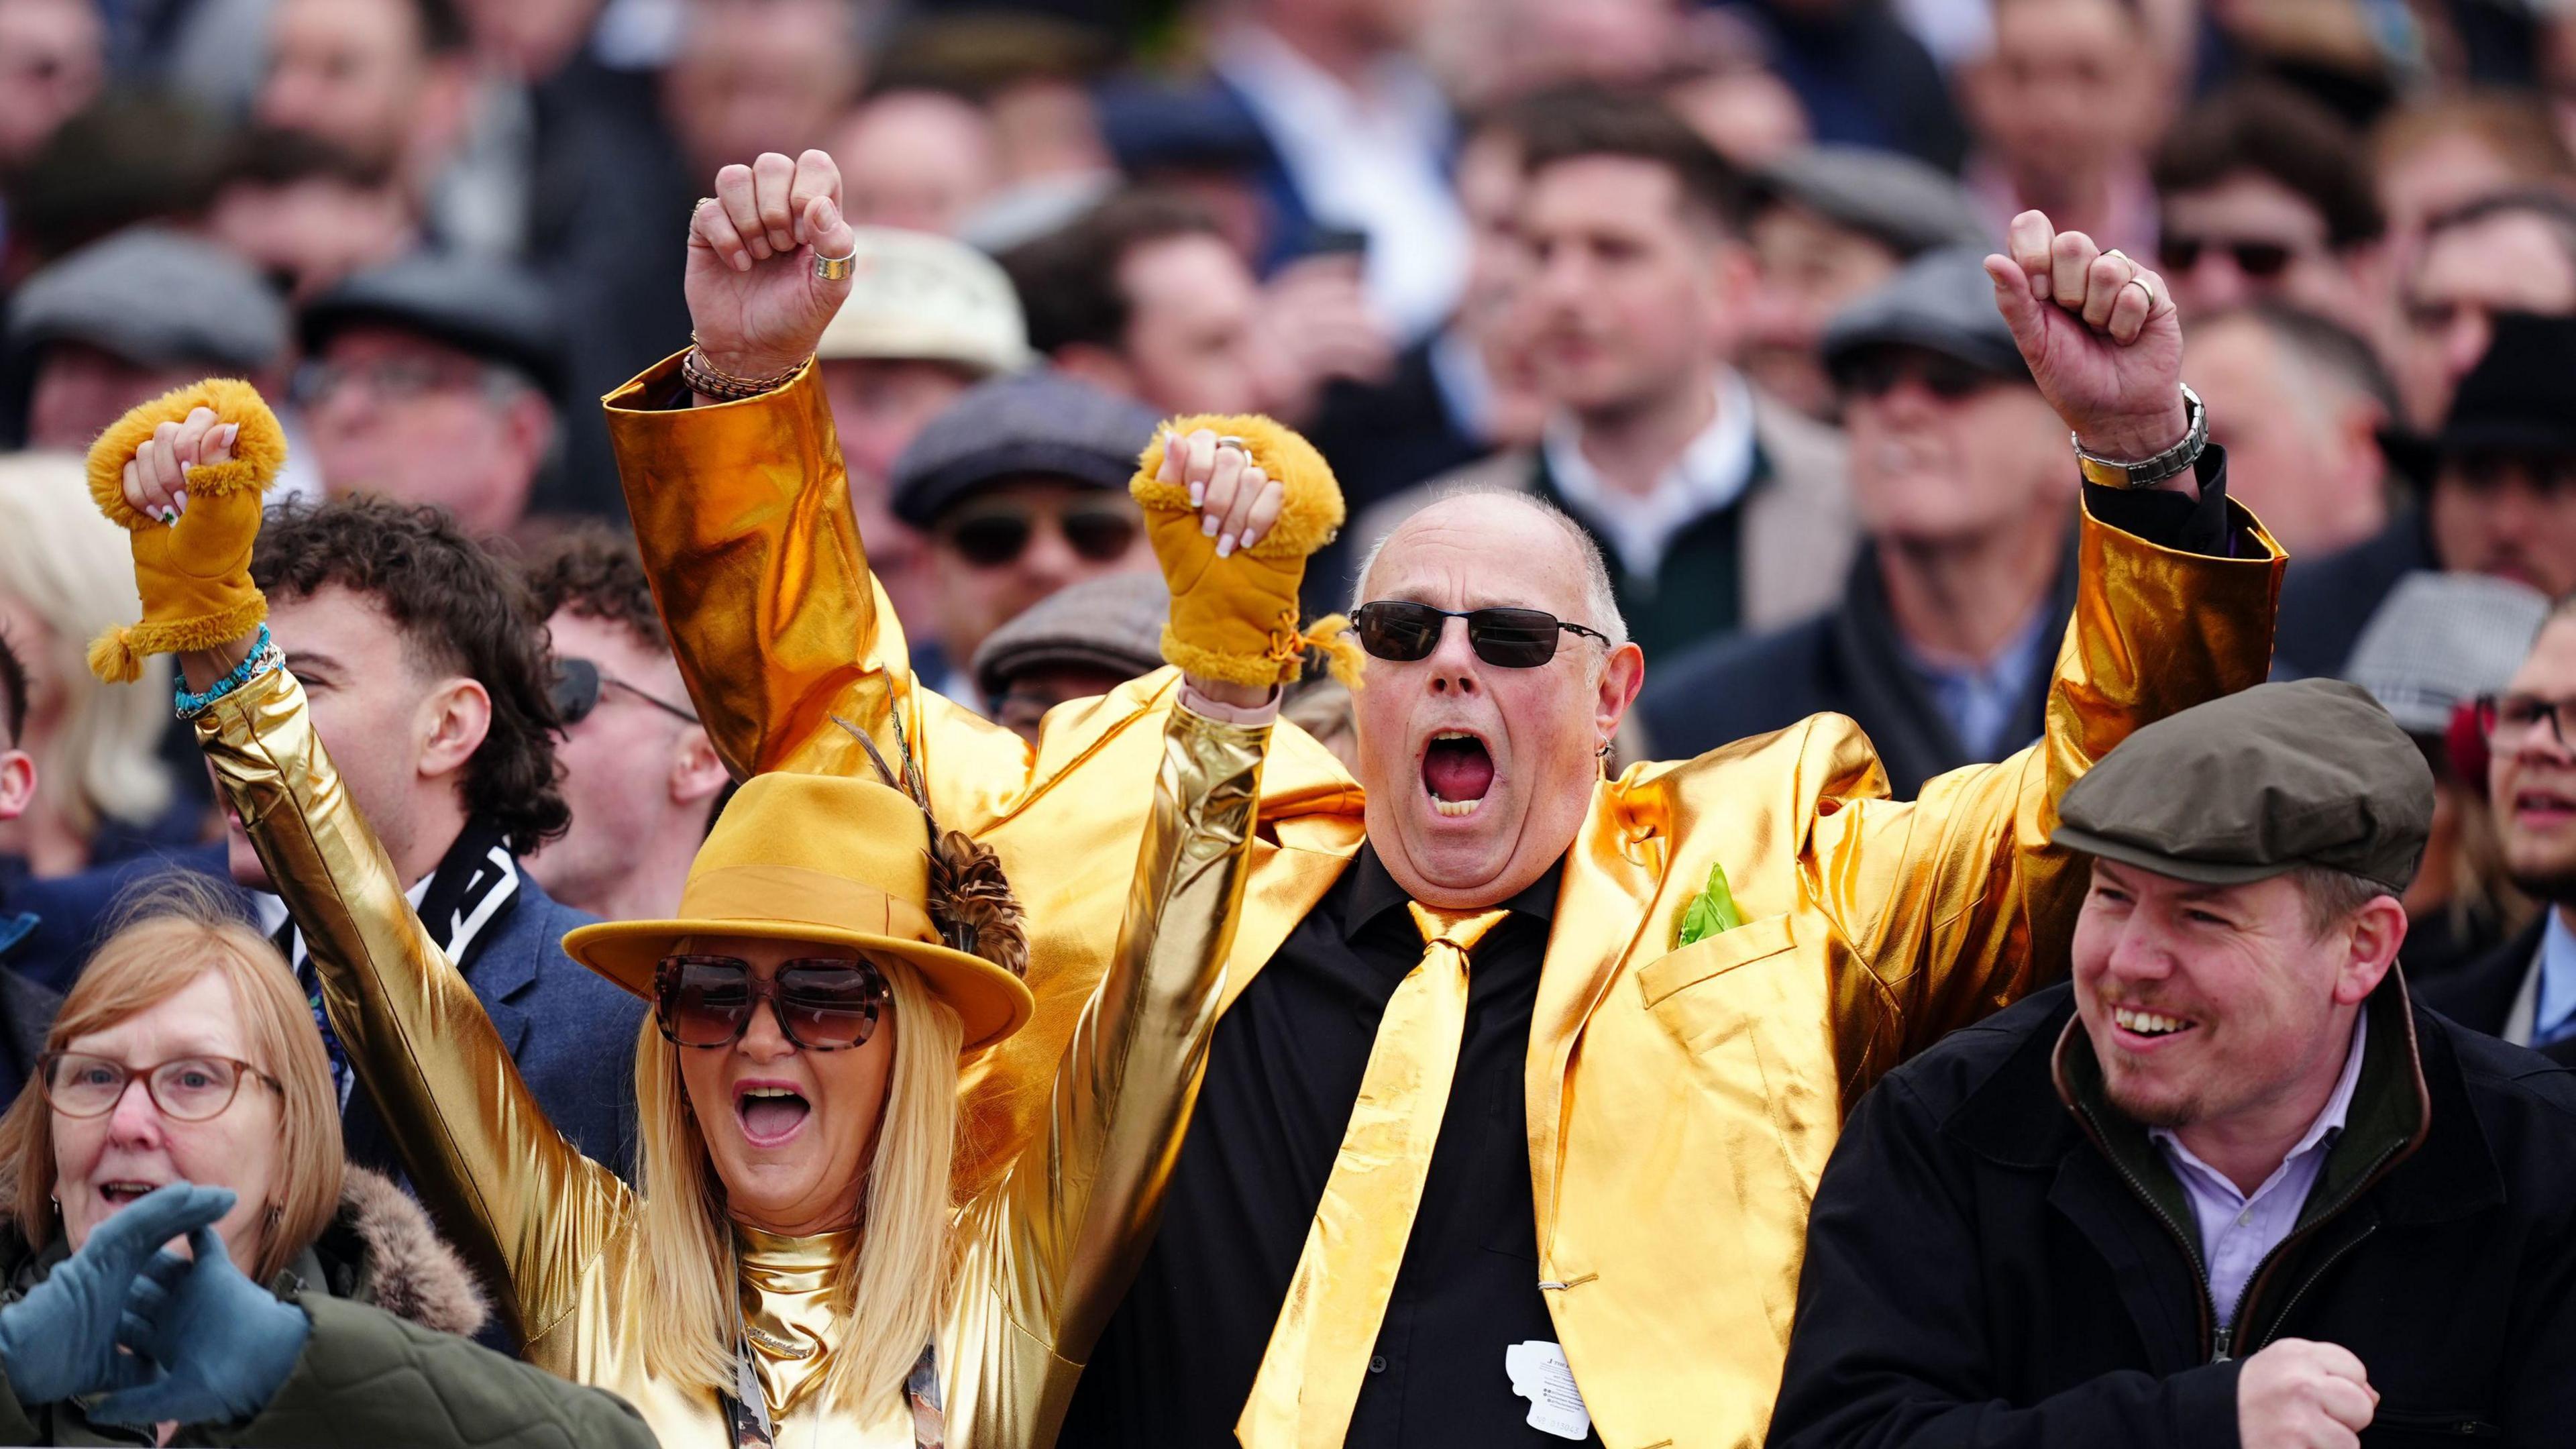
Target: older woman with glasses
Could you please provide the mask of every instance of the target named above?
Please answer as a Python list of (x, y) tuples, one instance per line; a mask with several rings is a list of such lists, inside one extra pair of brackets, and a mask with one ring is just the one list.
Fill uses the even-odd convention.
[[(213, 887), (184, 878), (160, 886), (96, 951), (52, 1028), (38, 1072), (0, 1124), (0, 1443), (133, 1443), (132, 1426), (160, 1426), (160, 1443), (294, 1443), (325, 1424), (349, 1441), (434, 1446), (477, 1442), (458, 1426), (503, 1409), (527, 1441), (649, 1445), (643, 1423), (610, 1395), (567, 1385), (471, 1343), (488, 1312), (464, 1264), (438, 1239), (424, 1212), (389, 1181), (343, 1164), (326, 1053), (286, 963)], [(183, 1237), (187, 1254), (162, 1249)]]
[[(637, 1049), (638, 1187), (582, 1156), (548, 1125), (476, 1000), (420, 924), (313, 730), (300, 688), (255, 622), (259, 599), (237, 568), (259, 523), (256, 498), (279, 454), (273, 420), (246, 387), (215, 382), (145, 407), (105, 434), (92, 457), (93, 495), (132, 532), (147, 621), (112, 641), (116, 650), (178, 650), (202, 747), (312, 949), (332, 1022), (423, 1191), (499, 1284), (533, 1363), (625, 1396), (668, 1445), (943, 1444), (1044, 1444), (1149, 1232), (1187, 1120), (1222, 992), (1274, 703), (1272, 691), (1194, 677), (1152, 751), (1152, 813), (1125, 895), (1129, 910), (1054, 1083), (1048, 1128), (960, 1209), (951, 1203), (960, 1054), (1004, 1040), (1031, 1016), (1021, 912), (990, 848), (936, 825), (905, 721), (880, 709), (833, 721), (874, 778), (771, 772), (748, 780), (699, 850), (674, 918), (589, 925), (565, 940), (574, 957), (654, 1004)], [(1248, 450), (1219, 474), (1200, 459), (1165, 463), (1164, 487), (1205, 493), (1206, 536), (1278, 514), (1287, 488), (1245, 462)], [(1339, 516), (1329, 474), (1298, 491)]]

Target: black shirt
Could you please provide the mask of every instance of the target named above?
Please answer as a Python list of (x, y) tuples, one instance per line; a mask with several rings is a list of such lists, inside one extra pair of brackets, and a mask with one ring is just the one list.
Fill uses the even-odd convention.
[[(1386, 1002), (1425, 950), (1403, 891), (1366, 847), (1219, 1022), (1194, 1118), (1180, 1150), (1157, 1238), (1083, 1374), (1060, 1445), (1229, 1449), (1348, 1122)], [(1471, 952), (1468, 1012), (1457, 1069), (1412, 1233), (1347, 1440), (1348, 1445), (1567, 1445), (1527, 1424), (1530, 1402), (1515, 1394), (1503, 1363), (1511, 1344), (1557, 1340), (1540, 1290), (1526, 1120), (1525, 1077), (1531, 1019), (1561, 867), (1505, 903), (1511, 912)]]

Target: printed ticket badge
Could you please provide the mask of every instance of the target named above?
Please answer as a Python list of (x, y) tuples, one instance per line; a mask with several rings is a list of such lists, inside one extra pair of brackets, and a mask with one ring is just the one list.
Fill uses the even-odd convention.
[(1505, 1366), (1515, 1393), (1531, 1401), (1527, 1423), (1543, 1432), (1574, 1441), (1583, 1441), (1590, 1434), (1591, 1420), (1562, 1347), (1555, 1342), (1526, 1341), (1506, 1347)]

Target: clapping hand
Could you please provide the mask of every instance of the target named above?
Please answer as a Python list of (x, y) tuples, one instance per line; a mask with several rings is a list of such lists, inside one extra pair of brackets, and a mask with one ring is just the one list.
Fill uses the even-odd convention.
[(164, 1250), (132, 1278), (117, 1338), (144, 1368), (91, 1409), (97, 1422), (142, 1426), (160, 1423), (230, 1423), (245, 1420), (267, 1405), (293, 1371), (312, 1329), (307, 1314), (250, 1281), (232, 1262), (223, 1243), (210, 1227), (199, 1227), (189, 1235), (190, 1257)]
[[(2174, 303), (2162, 277), (2116, 250), (2103, 251), (2084, 232), (2058, 232), (2044, 213), (2029, 210), (2014, 218), (2007, 235), (2008, 254), (1986, 257), (1985, 268), (1995, 285), (1997, 303), (2041, 393), (2090, 452), (2123, 462), (2147, 459), (2185, 439), (2189, 422), (2181, 396), (2182, 336)], [(2188, 471), (2166, 484), (2177, 489), (2192, 486)]]
[(143, 1266), (163, 1244), (180, 1235), (198, 1234), (214, 1243), (217, 1256), (225, 1251), (210, 1226), (232, 1209), (237, 1197), (228, 1190), (171, 1182), (106, 1218), (80, 1247), (18, 1301), (0, 1310), (0, 1364), (17, 1399), (30, 1405), (57, 1402), (135, 1383), (148, 1371), (139, 1361), (118, 1351), (119, 1329)]

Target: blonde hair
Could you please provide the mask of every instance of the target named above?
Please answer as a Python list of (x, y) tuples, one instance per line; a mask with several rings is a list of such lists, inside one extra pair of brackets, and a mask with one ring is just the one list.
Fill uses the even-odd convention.
[[(833, 1288), (845, 1330), (826, 1377), (826, 1402), (843, 1409), (862, 1408), (898, 1391), (936, 1330), (953, 1272), (949, 1183), (957, 1116), (957, 1066), (963, 1031), (955, 1010), (933, 998), (907, 963), (878, 960), (892, 988), (894, 1049), (886, 1102), (862, 1203), (863, 1238)], [(678, 1052), (648, 1014), (639, 1031), (637, 1057), (639, 1233), (644, 1253), (644, 1345), (648, 1373), (678, 1384), (730, 1394), (736, 1386), (736, 1278), (729, 1213), (679, 1072)]]
[(39, 690), (52, 690), (64, 708), (44, 742), (37, 768), (75, 832), (87, 838), (108, 818), (142, 826), (156, 820), (172, 804), (173, 780), (157, 749), (168, 724), (169, 661), (149, 659), (138, 688), (110, 688), (91, 675), (85, 649), (95, 635), (141, 617), (128, 535), (89, 506), (83, 460), (67, 453), (27, 453), (0, 457), (0, 588), (40, 615), (52, 637), (42, 657), (26, 657), (33, 641), (13, 639)]
[[(290, 967), (270, 942), (237, 916), (223, 891), (202, 876), (173, 875), (154, 882), (122, 911), (119, 924), (90, 957), (45, 1038), (48, 1053), (160, 1006), (208, 972), (224, 978), (234, 995), (249, 1061), (275, 1078), (281, 1101), (277, 1180), (272, 1183), (253, 1279), (268, 1282), (320, 1236), (338, 1210), (345, 1166), (336, 1093), (323, 1043)], [(57, 1185), (52, 1116), (39, 1082), (31, 1078), (0, 1121), (0, 1169), (16, 1172), (14, 1198), (0, 1205), (31, 1246), (44, 1247), (59, 1226), (52, 1201)]]

